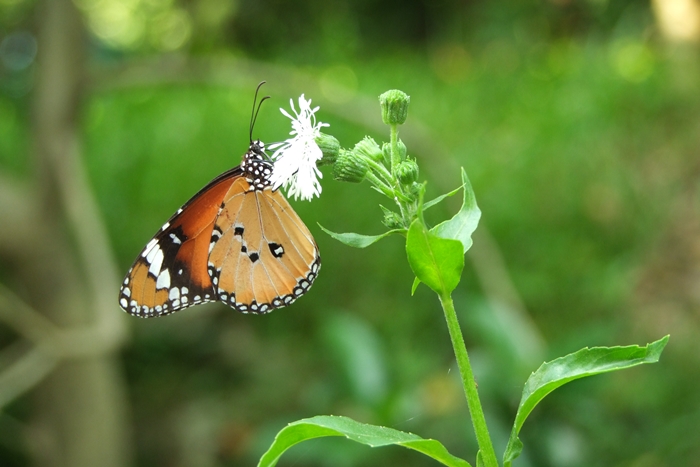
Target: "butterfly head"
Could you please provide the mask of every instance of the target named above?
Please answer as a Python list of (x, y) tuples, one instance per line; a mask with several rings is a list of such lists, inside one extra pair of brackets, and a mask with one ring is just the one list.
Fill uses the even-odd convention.
[(272, 174), (273, 165), (269, 157), (265, 151), (265, 145), (261, 140), (251, 141), (249, 149), (245, 154), (241, 163), (241, 169), (244, 173), (247, 180), (250, 184), (252, 190), (261, 190), (271, 186), (270, 178)]

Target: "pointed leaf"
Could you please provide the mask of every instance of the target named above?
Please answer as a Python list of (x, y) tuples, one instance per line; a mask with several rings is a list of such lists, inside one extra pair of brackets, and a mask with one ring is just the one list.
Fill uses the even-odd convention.
[(461, 169), (464, 191), (463, 204), (459, 212), (452, 218), (439, 224), (430, 231), (439, 237), (459, 240), (463, 245), (463, 251), (465, 254), (472, 244), (471, 236), (476, 229), (481, 215), (481, 212), (477, 205), (474, 193), (470, 182), (463, 168)]
[(422, 453), (449, 467), (471, 467), (469, 463), (450, 454), (442, 444), (435, 440), (421, 438), (415, 434), (403, 432), (389, 428), (360, 423), (349, 418), (340, 416), (318, 416), (290, 423), (278, 433), (268, 451), (264, 454), (259, 462), (258, 467), (274, 467), (283, 453), (291, 447), (303, 441), (321, 437), (336, 436), (344, 436), (353, 441), (373, 447), (392, 445), (402, 446)]
[(559, 387), (573, 380), (585, 377), (628, 368), (641, 364), (657, 362), (668, 341), (669, 335), (661, 339), (642, 347), (636, 345), (626, 346), (585, 348), (576, 352), (543, 364), (527, 380), (516, 416), (513, 428), (504, 456), (504, 467), (510, 466), (513, 459), (518, 457), (522, 449), (522, 444), (518, 437), (524, 422), (537, 404), (548, 394)]
[(454, 195), (460, 191), (464, 186), (464, 183), (463, 185), (445, 194), (439, 196), (430, 201), (424, 203), (423, 207), (423, 211), (424, 211), (437, 204), (446, 198)]
[(349, 246), (357, 248), (364, 248), (394, 233), (405, 233), (406, 229), (394, 229), (379, 235), (366, 235), (354, 233), (335, 233), (325, 228), (319, 224), (319, 226), (322, 230), (335, 239)]
[(408, 260), (411, 267), (418, 280), (424, 283), (433, 290), (440, 295), (450, 294), (458, 285), (464, 265), (464, 255), (461, 243), (457, 241), (438, 237), (429, 232), (420, 220), (415, 220), (408, 231), (406, 245)]
[(411, 293), (412, 297), (414, 295), (417, 288), (420, 285), (421, 281), (416, 277), (414, 280), (413, 285), (412, 283)]

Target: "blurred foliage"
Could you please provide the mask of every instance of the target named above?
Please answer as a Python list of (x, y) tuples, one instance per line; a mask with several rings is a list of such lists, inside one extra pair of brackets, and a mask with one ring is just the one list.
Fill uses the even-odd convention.
[[(699, 319), (700, 210), (699, 167), (700, 73), (697, 50), (668, 50), (658, 38), (647, 2), (618, 0), (378, 2), (374, 1), (75, 0), (85, 16), (94, 68), (153, 58), (157, 55), (247, 57), (308, 72), (322, 94), (270, 84), (273, 102), (264, 106), (254, 135), (269, 142), (288, 134), (287, 120), (275, 109), (303, 92), (322, 108), (318, 115), (346, 147), (373, 133), (370, 119), (379, 120), (379, 106), (366, 106), (367, 127), (342, 118), (342, 105), (398, 87), (412, 96), (409, 121), (420, 122), (446, 152), (418, 153), (409, 146), (429, 181), (428, 198), (459, 185), (458, 165), (466, 167), (483, 213), (482, 223), (494, 237), (537, 332), (545, 339), (544, 354), (524, 354), (518, 344), (528, 339), (509, 306), (488, 301), (481, 290), (477, 271), (469, 268), (455, 295), (498, 453), (503, 450), (526, 376), (541, 362), (586, 346), (643, 343), (670, 333), (673, 338), (659, 365), (579, 382), (563, 388), (534, 412), (521, 437), (527, 447), (518, 466), (691, 466), (700, 455), (694, 432), (700, 420), (698, 339)], [(322, 198), (293, 206), (315, 234), (324, 264), (313, 291), (289, 308), (264, 316), (243, 316), (217, 304), (198, 307), (166, 319), (130, 321), (134, 339), (123, 355), (130, 392), (138, 465), (252, 465), (285, 423), (317, 414), (341, 414), (438, 439), (457, 457), (474, 456), (475, 447), (439, 304), (424, 286), (410, 298), (411, 276), (399, 238), (390, 238), (363, 251), (350, 250), (322, 233), (315, 222), (335, 231), (381, 232), (380, 197), (365, 187), (335, 183), (326, 168)], [(162, 222), (207, 181), (238, 162), (246, 147), (253, 87), (157, 83), (90, 88), (82, 113), (85, 160), (123, 271)], [(30, 108), (36, 48), (31, 14), (42, 3), (28, 0), (0, 0), (0, 168), (22, 177), (31, 174)], [(417, 455), (394, 448), (375, 450), (328, 439), (293, 449), (280, 465), (435, 465)], [(25, 397), (8, 406), (0, 419), (0, 465), (28, 466), (27, 443), (17, 434), (31, 409)], [(337, 105), (341, 112), (323, 114), (327, 105)]]

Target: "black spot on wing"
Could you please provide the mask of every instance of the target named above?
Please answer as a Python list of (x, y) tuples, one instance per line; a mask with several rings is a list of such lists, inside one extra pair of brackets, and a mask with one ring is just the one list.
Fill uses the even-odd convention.
[(283, 256), (284, 252), (284, 248), (279, 244), (272, 242), (268, 244), (270, 251), (275, 258), (279, 258)]

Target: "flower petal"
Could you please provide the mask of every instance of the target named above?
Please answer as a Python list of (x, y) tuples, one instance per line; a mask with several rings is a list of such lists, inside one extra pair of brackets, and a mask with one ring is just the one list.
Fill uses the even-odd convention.
[(315, 164), (324, 156), (315, 141), (322, 127), (329, 126), (328, 124), (316, 121), (315, 114), (319, 107), (311, 108), (311, 100), (306, 100), (303, 94), (298, 98), (299, 112), (295, 107), (293, 102), (290, 98), (290, 105), (295, 117), (283, 109), (280, 109), (281, 113), (292, 120), (292, 129), (290, 133), (292, 137), (283, 142), (271, 144), (268, 148), (276, 150), (272, 156), (274, 163), (273, 173), (271, 179), (274, 189), (284, 186), (287, 190), (288, 196), (292, 196), (296, 199), (309, 200), (316, 196), (320, 196), (322, 188), (319, 181), (322, 175)]

